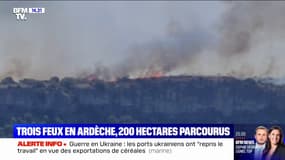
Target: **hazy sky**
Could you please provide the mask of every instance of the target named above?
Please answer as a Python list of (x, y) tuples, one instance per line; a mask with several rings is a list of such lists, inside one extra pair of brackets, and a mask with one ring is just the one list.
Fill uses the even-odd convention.
[[(18, 78), (31, 77), (45, 80), (51, 76), (75, 76), (83, 72), (95, 72), (97, 66), (106, 66), (119, 75), (135, 74), (141, 76), (152, 70), (161, 71), (165, 74), (201, 74), (205, 75), (230, 74), (237, 76), (284, 76), (283, 63), (280, 59), (285, 57), (283, 51), (285, 6), (284, 2), (212, 2), (183, 1), (179, 2), (173, 1), (158, 1), (154, 2), (146, 1), (132, 2), (128, 1), (104, 2), (96, 1), (78, 2), (74, 1), (48, 2), (8, 2), (0, 1), (0, 77), (11, 76)], [(17, 21), (16, 16), (12, 14), (13, 7), (46, 7), (46, 14), (27, 15), (28, 21)]]

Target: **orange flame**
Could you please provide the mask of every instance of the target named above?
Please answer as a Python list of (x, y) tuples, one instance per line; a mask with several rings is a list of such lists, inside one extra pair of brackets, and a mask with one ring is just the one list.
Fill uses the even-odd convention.
[(90, 81), (94, 81), (97, 80), (97, 76), (94, 74), (90, 74), (92, 75), (88, 75), (86, 78), (86, 80)]
[(155, 71), (151, 73), (148, 77), (153, 78), (159, 78), (163, 76), (164, 76), (163, 72), (159, 71)]

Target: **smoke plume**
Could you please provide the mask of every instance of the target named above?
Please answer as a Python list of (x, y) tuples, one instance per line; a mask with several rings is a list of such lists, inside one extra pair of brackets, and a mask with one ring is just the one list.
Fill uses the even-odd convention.
[[(285, 77), (284, 49), (285, 31), (285, 2), (225, 2), (214, 5), (223, 8), (213, 23), (200, 23), (199, 17), (211, 13), (203, 9), (205, 3), (200, 6), (203, 14), (196, 15), (193, 11), (183, 15), (183, 21), (174, 13), (179, 11), (179, 7), (175, 8), (170, 4), (160, 2), (154, 3), (144, 2), (141, 8), (137, 3), (126, 4), (127, 8), (115, 8), (119, 4), (112, 5), (95, 2), (82, 3), (70, 2), (56, 2), (61, 4), (56, 7), (48, 3), (32, 3), (47, 8), (47, 15), (62, 9), (56, 15), (43, 17), (37, 16), (30, 17), (31, 21), (23, 22), (17, 22), (12, 15), (1, 16), (9, 25), (2, 25), (0, 41), (1, 63), (0, 78), (7, 76), (18, 78), (30, 77), (40, 79), (46, 79), (52, 76), (75, 76), (110, 80), (127, 76), (132, 78), (164, 76), (171, 75), (228, 75), (242, 78), (249, 77), (269, 77), (280, 78)], [(17, 4), (9, 1), (4, 8), (3, 5), (0, 10), (8, 12), (12, 7), (26, 7), (30, 6), (23, 3)], [(85, 14), (69, 12), (68, 5), (77, 7), (85, 11)], [(100, 6), (95, 11), (100, 11), (101, 15), (94, 15), (94, 6)], [(124, 18), (130, 21), (126, 24), (120, 24), (120, 20), (124, 20)], [(144, 26), (140, 25), (140, 21), (149, 22)], [(81, 30), (77, 30), (74, 21), (80, 26)], [(139, 27), (147, 29), (140, 32)], [(136, 17), (127, 17), (133, 13)], [(149, 16), (152, 21), (143, 18)], [(98, 21), (98, 16), (105, 17)], [(108, 12), (101, 8), (107, 7)], [(139, 14), (137, 10), (145, 11)], [(151, 37), (144, 32), (150, 32)], [(195, 2), (182, 2), (191, 4)], [(69, 3), (66, 7), (63, 3)], [(155, 24), (155, 20), (161, 22)], [(143, 17), (142, 13), (148, 15)], [(7, 32), (12, 30), (15, 32)]]

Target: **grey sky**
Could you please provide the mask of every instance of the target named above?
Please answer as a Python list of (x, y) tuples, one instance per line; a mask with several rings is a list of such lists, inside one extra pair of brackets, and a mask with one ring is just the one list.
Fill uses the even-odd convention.
[[(284, 40), (284, 32), (285, 2), (211, 2), (183, 1), (179, 2), (173, 1), (140, 1), (136, 2), (124, 1), (107, 2), (97, 1), (78, 2), (74, 1), (46, 2), (8, 2), (0, 1), (0, 77), (11, 76), (18, 78), (31, 77), (41, 79), (45, 79), (55, 75), (60, 77), (67, 76), (75, 76), (83, 72), (94, 72), (96, 66), (109, 66), (113, 75), (114, 71), (118, 76), (127, 75), (143, 76), (151, 70), (161, 71), (165, 74), (204, 74), (209, 75), (223, 74), (239, 76), (285, 76), (285, 71), (281, 59), (285, 57), (281, 52), (284, 48), (281, 40)], [(24, 22), (17, 21), (11, 10), (15, 7), (42, 7), (46, 8), (47, 13), (42, 15), (28, 15), (28, 20)]]
[[(216, 20), (224, 7), (218, 2), (172, 2), (168, 1), (146, 2), (141, 1), (139, 2), (120, 1), (114, 2), (98, 2), (94, 1), (82, 2), (68, 2), (64, 1), (58, 2), (6, 2), (0, 1), (1, 22), (0, 29), (1, 40), (0, 53), (1, 58), (0, 62), (2, 75), (8, 72), (14, 76), (26, 77), (31, 76), (37, 78), (46, 78), (53, 75), (72, 75), (81, 70), (94, 68), (94, 64), (100, 63), (104, 65), (108, 65), (116, 63), (126, 58), (127, 54), (135, 54), (127, 51), (135, 45), (140, 45), (158, 39), (163, 39), (168, 33), (171, 24), (178, 25), (185, 29), (199, 27), (208, 27)], [(16, 17), (11, 13), (13, 7), (45, 7), (47, 13), (43, 15), (28, 15), (28, 20), (24, 22), (16, 21)], [(20, 69), (13, 63), (21, 63), (20, 71), (13, 73), (15, 69)]]

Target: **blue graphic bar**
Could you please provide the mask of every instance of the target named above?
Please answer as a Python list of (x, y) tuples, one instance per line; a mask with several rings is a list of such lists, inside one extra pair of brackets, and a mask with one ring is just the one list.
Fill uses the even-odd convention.
[(234, 129), (232, 124), (15, 124), (13, 128), (14, 132), (14, 138), (234, 138)]

